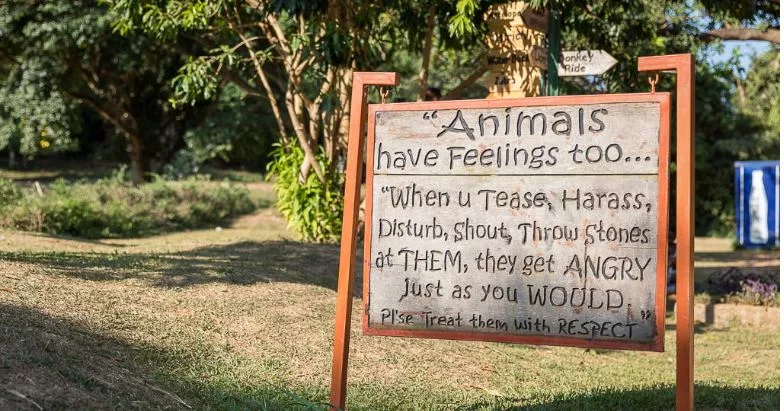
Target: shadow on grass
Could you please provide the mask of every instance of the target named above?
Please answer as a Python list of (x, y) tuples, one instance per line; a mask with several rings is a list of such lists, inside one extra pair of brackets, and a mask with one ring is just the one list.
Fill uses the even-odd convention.
[(66, 164), (49, 167), (33, 167), (25, 169), (19, 169), (9, 170), (0, 168), (0, 175), (12, 180), (20, 184), (27, 184), (31, 185), (36, 181), (42, 184), (48, 184), (62, 178), (68, 181), (95, 181), (110, 176), (113, 170), (116, 170), (119, 166), (87, 164), (67, 165)]
[[(714, 333), (717, 332), (725, 332), (729, 330), (725, 327), (718, 327), (710, 324), (700, 323), (695, 323), (693, 328), (695, 334), (702, 334), (708, 332)], [(665, 324), (665, 331), (675, 331), (677, 328), (677, 324)]]
[[(304, 409), (313, 404), (322, 410), (327, 394), (325, 388), (281, 386), (273, 382), (253, 382), (231, 375), (233, 363), (225, 359), (223, 353), (193, 346), (164, 348), (136, 341), (132, 342), (100, 333), (88, 324), (52, 316), (42, 311), (0, 303), (0, 409), (28, 410), (49, 409), (227, 409), (279, 410)], [(674, 386), (661, 386), (622, 390), (600, 390), (572, 395), (539, 393), (521, 394), (482, 400), (471, 404), (454, 404), (446, 408), (437, 395), (433, 395), (425, 388), (417, 390), (414, 398), (397, 395), (390, 387), (368, 387), (353, 393), (355, 409), (396, 409), (545, 410), (668, 410), (674, 408)], [(766, 410), (779, 408), (779, 390), (771, 388), (749, 388), (700, 383), (695, 388), (697, 409), (730, 410)]]
[[(312, 390), (296, 393), (289, 388), (270, 386), (242, 386), (223, 382), (218, 359), (211, 358), (214, 354), (189, 347), (174, 351), (133, 343), (99, 334), (82, 324), (69, 320), (54, 317), (42, 312), (22, 307), (0, 304), (0, 409), (26, 410), (55, 409), (195, 409), (242, 409), (273, 410), (302, 408), (309, 398), (325, 397), (325, 393)], [(182, 369), (203, 370), (197, 378)]]
[(776, 265), (777, 261), (778, 251), (754, 250), (739, 250), (735, 251), (707, 252), (695, 252), (695, 260), (706, 262), (721, 263), (725, 263), (741, 261), (747, 263), (759, 263), (767, 267), (771, 262)]
[(95, 238), (97, 239), (90, 238), (73, 236), (65, 234), (52, 234), (41, 232), (28, 231), (24, 234), (29, 237), (50, 238), (88, 244), (112, 247), (115, 248), (123, 248), (129, 246), (126, 244), (111, 242), (105, 238)]
[[(554, 398), (538, 405), (526, 406), (532, 400), (523, 398), (505, 398), (497, 400), (477, 403), (462, 409), (473, 410), (485, 409), (500, 410), (610, 410), (671, 410), (675, 408), (675, 386), (658, 386), (628, 390), (602, 390), (594, 392)], [(753, 388), (726, 386), (715, 384), (698, 383), (695, 387), (695, 408), (699, 410), (707, 409), (714, 410), (770, 410), (779, 409), (779, 389), (757, 387)]]
[(728, 252), (701, 252), (695, 253), (695, 261), (699, 262), (701, 266), (695, 267), (695, 279), (697, 288), (709, 278), (713, 273), (726, 271), (732, 267), (736, 267), (745, 273), (753, 273), (757, 274), (768, 273), (775, 274), (779, 272), (780, 268), (779, 254), (775, 251), (743, 250)]
[[(0, 252), (0, 260), (33, 264), (52, 270), (61, 275), (93, 281), (116, 281), (128, 279), (142, 279), (156, 286), (171, 287), (185, 287), (207, 283), (250, 284), (261, 282), (283, 282), (307, 284), (336, 289), (339, 254), (339, 245), (312, 244), (290, 241), (258, 242), (247, 241), (224, 245), (207, 246), (183, 252), (158, 254), (142, 253), (47, 252)], [(362, 280), (361, 259), (357, 258), (356, 275), (354, 286), (354, 296), (361, 296)]]

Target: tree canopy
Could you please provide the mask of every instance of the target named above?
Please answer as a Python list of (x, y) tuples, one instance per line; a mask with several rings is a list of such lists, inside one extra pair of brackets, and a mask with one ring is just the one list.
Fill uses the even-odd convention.
[[(388, 1), (284, 0), (167, 0), (35, 1), (13, 0), (0, 5), (0, 80), (0, 146), (27, 156), (75, 149), (82, 129), (89, 129), (87, 113), (101, 118), (110, 132), (120, 137), (137, 181), (148, 171), (158, 171), (174, 161), (199, 163), (214, 158), (261, 156), (275, 139), (304, 152), (298, 173), (301, 183), (312, 173), (324, 184), (338, 174), (346, 146), (351, 76), (354, 70), (399, 72), (403, 80), (390, 99), (423, 99), (428, 87), (440, 87), (444, 99), (484, 96), (485, 89), (476, 82), (487, 72), (484, 12), (498, 1), (462, 0), (453, 3), (433, 0)], [(562, 49), (605, 49), (620, 62), (605, 75), (561, 80), (565, 94), (647, 91), (648, 77), (637, 72), (638, 56), (691, 52), (698, 57), (697, 130), (700, 229), (727, 228), (731, 209), (731, 162), (738, 159), (775, 158), (779, 132), (778, 109), (779, 1), (754, 2), (641, 0), (599, 1), (531, 0), (532, 7), (545, 7), (562, 15)], [(748, 73), (741, 71), (738, 59), (717, 65), (707, 58), (720, 43), (732, 39), (755, 39), (771, 43), (770, 51), (756, 57)], [(664, 75), (658, 88), (671, 90), (672, 78)], [(263, 148), (258, 153), (237, 148), (252, 144)], [(727, 182), (716, 186), (714, 178)]]
[(183, 136), (189, 124), (194, 125), (202, 106), (173, 107), (169, 104), (170, 80), (185, 61), (175, 48), (143, 34), (123, 37), (113, 33), (107, 9), (88, 0), (33, 2), (15, 0), (2, 5), (4, 12), (0, 21), (0, 48), (4, 57), (1, 70), (5, 78), (0, 104), (3, 109), (1, 141), (11, 141), (9, 136), (21, 140), (20, 152), (30, 156), (41, 150), (66, 150), (73, 147), (80, 120), (73, 109), (74, 104), (81, 104), (94, 112), (125, 140), (134, 181), (141, 181), (145, 172), (168, 162), (183, 144)]

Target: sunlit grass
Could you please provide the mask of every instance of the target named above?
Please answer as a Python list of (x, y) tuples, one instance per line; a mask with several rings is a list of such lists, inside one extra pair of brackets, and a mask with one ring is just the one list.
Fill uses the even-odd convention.
[[(45, 408), (113, 408), (156, 409), (192, 407), (196, 409), (282, 409), (325, 408), (328, 402), (338, 246), (293, 242), (283, 220), (269, 209), (238, 220), (230, 227), (175, 233), (150, 238), (83, 241), (4, 231), (0, 233), (0, 392), (0, 409), (32, 406), (11, 389)], [(638, 352), (363, 336), (360, 331), (360, 299), (354, 299), (348, 402), (351, 409), (383, 410), (412, 409), (612, 409), (625, 410), (672, 409), (674, 405), (675, 358), (673, 319), (668, 318), (665, 353)], [(699, 327), (694, 339), (697, 409), (779, 409), (779, 332), (747, 328)]]

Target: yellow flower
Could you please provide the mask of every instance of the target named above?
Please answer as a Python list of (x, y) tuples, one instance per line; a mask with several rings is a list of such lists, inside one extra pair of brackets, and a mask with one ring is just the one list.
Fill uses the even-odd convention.
[(40, 140), (40, 146), (43, 148), (48, 148), (50, 144), (48, 141), (44, 140)]

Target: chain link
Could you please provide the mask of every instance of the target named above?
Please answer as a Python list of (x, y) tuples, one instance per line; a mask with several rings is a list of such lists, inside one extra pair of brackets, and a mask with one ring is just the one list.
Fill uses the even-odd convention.
[(651, 93), (655, 93), (656, 91), (656, 86), (659, 80), (659, 74), (657, 73), (656, 72), (655, 76), (649, 76), (648, 81), (651, 87)]

